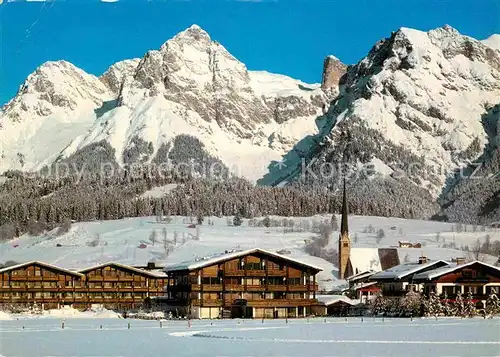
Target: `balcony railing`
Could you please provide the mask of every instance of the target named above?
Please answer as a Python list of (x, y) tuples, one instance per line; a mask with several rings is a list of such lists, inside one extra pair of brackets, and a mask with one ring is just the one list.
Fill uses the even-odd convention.
[(193, 299), (192, 301), (191, 299), (191, 304), (195, 306), (196, 306), (217, 307), (222, 306), (223, 299), (205, 299), (201, 300), (197, 299)]
[(286, 275), (286, 271), (284, 270), (275, 269), (271, 269), (267, 271), (268, 276), (284, 276)]

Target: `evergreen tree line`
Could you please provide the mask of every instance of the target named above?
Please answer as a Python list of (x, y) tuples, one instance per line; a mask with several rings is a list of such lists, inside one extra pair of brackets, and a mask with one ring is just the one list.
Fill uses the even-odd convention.
[[(230, 178), (218, 181), (186, 175), (160, 174), (153, 170), (144, 170), (144, 175), (133, 175), (125, 170), (110, 177), (96, 174), (82, 176), (68, 175), (62, 178), (42, 175), (34, 176), (16, 172), (9, 172), (5, 175), (9, 178), (0, 186), (0, 239), (9, 239), (27, 232), (34, 234), (60, 227), (61, 232), (68, 229), (71, 222), (119, 219), (129, 217), (174, 215), (197, 216), (237, 216), (243, 218), (263, 217), (268, 215), (291, 216), (309, 216), (321, 213), (339, 212), (341, 205), (341, 193), (305, 187), (274, 187), (256, 186), (246, 180), (238, 178)], [(365, 215), (390, 216), (394, 213), (390, 204), (367, 203), (365, 197), (353, 193), (349, 198), (350, 210), (352, 214)], [(177, 187), (162, 197), (142, 197), (143, 193), (155, 187), (164, 185), (176, 182)], [(417, 218), (410, 212), (406, 212), (402, 217), (409, 218)]]
[(369, 304), (369, 311), (374, 315), (405, 317), (426, 316), (431, 317), (444, 316), (473, 317), (480, 314), (484, 316), (489, 315), (496, 315), (500, 314), (500, 301), (497, 295), (492, 292), (488, 297), (484, 308), (478, 308), (470, 292), (464, 296), (459, 291), (454, 299), (450, 299), (445, 293), (440, 298), (434, 291), (428, 294), (424, 294), (420, 292), (410, 291), (405, 296), (399, 297), (385, 297), (380, 294), (373, 299)]

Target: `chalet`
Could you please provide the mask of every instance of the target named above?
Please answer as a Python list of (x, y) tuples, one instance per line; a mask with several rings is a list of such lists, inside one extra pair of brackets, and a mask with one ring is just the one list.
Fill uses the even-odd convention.
[(380, 288), (377, 286), (377, 282), (370, 281), (370, 277), (377, 273), (372, 270), (368, 270), (357, 274), (349, 276), (346, 279), (349, 285), (349, 293), (351, 297), (353, 296), (363, 302), (367, 302), (380, 292)]
[(414, 275), (413, 280), (415, 283), (422, 284), (426, 293), (433, 291), (444, 298), (444, 295), (453, 300), (459, 292), (462, 294), (472, 294), (473, 298), (477, 302), (484, 302), (491, 293), (500, 294), (500, 268), (478, 261), (474, 261), (468, 263), (451, 265), (445, 266), (435, 269), (424, 271)]
[(438, 268), (446, 267), (450, 265), (448, 262), (442, 260), (434, 261), (428, 261), (426, 257), (420, 257), (418, 263), (407, 263), (399, 265), (377, 273), (371, 276), (369, 280), (376, 283), (384, 296), (398, 296), (406, 294), (409, 290), (420, 291), (420, 287), (414, 280), (414, 276), (417, 274), (426, 272)]
[(61, 305), (73, 304), (81, 302), (84, 297), (84, 276), (77, 272), (61, 268), (45, 263), (38, 261), (32, 261), (0, 269), (0, 305), (14, 305), (27, 306), (35, 304), (40, 304), (42, 308), (57, 308)]
[(318, 288), (316, 281), (316, 274), (322, 269), (297, 260), (269, 251), (261, 249), (252, 249), (243, 251), (236, 251), (164, 268), (168, 276), (167, 300), (170, 309), (194, 318), (242, 317), (253, 318), (277, 318), (305, 316), (311, 314), (311, 307), (317, 304), (316, 295)]
[(164, 295), (164, 287), (166, 280), (166, 273), (148, 271), (112, 262), (76, 271), (65, 269), (39, 261), (33, 261), (0, 269), (0, 305), (30, 306), (36, 304), (40, 305), (42, 309), (58, 308), (63, 305), (69, 305), (73, 307), (83, 309), (95, 304), (99, 304), (111, 309), (130, 309), (142, 305), (147, 298)]
[(162, 272), (158, 272), (137, 268), (114, 262), (108, 262), (102, 264), (80, 270), (79, 271), (85, 278), (86, 293), (85, 302), (86, 305), (101, 304), (108, 308), (117, 309), (121, 309), (134, 308), (138, 307), (148, 298), (159, 296), (165, 294), (166, 274)]
[(371, 270), (367, 270), (361, 272), (357, 274), (352, 275), (346, 278), (346, 282), (347, 281), (349, 285), (349, 289), (353, 289), (353, 288), (362, 284), (367, 283), (369, 282), (369, 278), (376, 273), (375, 271)]
[(408, 241), (398, 241), (398, 247), (401, 248), (421, 248), (421, 243), (412, 243)]

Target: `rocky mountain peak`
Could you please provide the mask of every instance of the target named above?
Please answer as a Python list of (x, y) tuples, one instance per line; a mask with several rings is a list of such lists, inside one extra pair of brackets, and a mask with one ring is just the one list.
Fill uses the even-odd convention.
[(110, 66), (99, 78), (115, 95), (119, 94), (122, 84), (126, 78), (131, 77), (134, 75), (138, 65), (141, 59), (136, 58), (134, 59), (129, 59), (118, 62)]
[(332, 55), (330, 55), (325, 58), (324, 63), (322, 76), (321, 87), (324, 91), (333, 91), (338, 92), (338, 87), (340, 79), (345, 73), (348, 67), (339, 60), (339, 59)]
[(61, 110), (67, 112), (74, 111), (81, 105), (99, 106), (103, 100), (110, 97), (110, 94), (106, 87), (94, 76), (89, 74), (66, 61), (61, 60), (59, 61), (49, 61), (42, 64), (32, 73), (27, 78), (19, 89), (17, 95), (8, 103), (3, 107), (2, 111), (11, 119), (17, 121), (23, 117), (32, 115), (41, 116), (49, 115), (56, 111)]
[(212, 41), (209, 34), (199, 26), (193, 23), (190, 27), (174, 36), (170, 41), (193, 44), (195, 43), (204, 44), (206, 45), (211, 43)]

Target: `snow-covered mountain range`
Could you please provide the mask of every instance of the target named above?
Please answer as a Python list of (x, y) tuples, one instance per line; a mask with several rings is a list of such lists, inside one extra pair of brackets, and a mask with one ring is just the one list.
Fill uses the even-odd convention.
[(159, 50), (148, 51), (143, 58), (122, 61), (113, 65), (100, 77), (89, 74), (65, 61), (46, 62), (27, 78), (14, 99), (4, 106), (0, 115), (2, 138), (0, 145), (0, 171), (9, 169), (36, 170), (59, 159), (68, 157), (84, 147), (105, 140), (114, 150), (114, 158), (120, 166), (135, 161), (148, 162), (165, 153), (173, 144), (173, 139), (179, 135), (189, 135), (198, 138), (205, 151), (220, 160), (239, 174), (255, 180), (262, 176), (271, 160), (277, 159), (305, 135), (318, 133), (314, 119), (320, 115), (329, 98), (320, 88), (319, 84), (308, 84), (285, 76), (249, 70), (223, 47), (198, 26), (194, 25), (165, 42)]
[[(264, 184), (278, 185), (294, 181), (300, 174), (312, 185), (312, 177), (324, 170), (324, 163), (335, 164), (349, 160), (355, 167), (370, 163), (373, 171), (369, 176), (391, 182), (396, 181), (415, 188), (411, 195), (420, 196), (423, 191), (433, 200), (452, 189), (458, 180), (452, 178), (455, 171), (481, 158), (494, 174), (497, 163), (499, 124), (496, 105), (500, 104), (500, 34), (481, 41), (465, 36), (448, 26), (426, 32), (403, 28), (377, 43), (360, 63), (347, 67), (332, 55), (325, 59), (322, 84), (309, 84), (281, 75), (249, 70), (200, 27), (193, 25), (166, 42), (160, 49), (150, 51), (142, 58), (122, 61), (113, 65), (100, 77), (89, 74), (65, 61), (46, 62), (27, 78), (16, 96), (0, 111), (0, 172), (13, 169), (33, 171), (67, 158), (82, 155), (88, 160), (96, 153), (121, 166), (136, 162), (162, 162), (174, 152), (178, 160), (190, 158), (196, 152), (224, 164), (236, 174)], [(487, 189), (492, 197), (499, 192), (497, 179)], [(314, 178), (318, 184), (330, 185), (331, 178)], [(303, 162), (309, 162), (310, 170), (304, 172)]]

